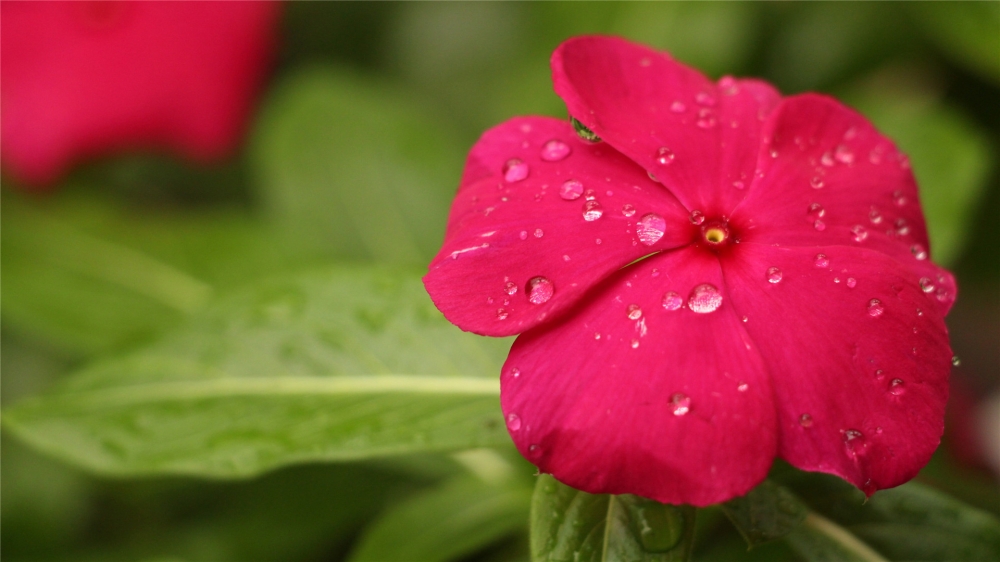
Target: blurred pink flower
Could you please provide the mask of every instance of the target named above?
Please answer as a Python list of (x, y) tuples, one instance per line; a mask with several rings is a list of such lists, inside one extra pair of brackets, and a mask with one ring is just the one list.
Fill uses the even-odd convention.
[(224, 157), (234, 150), (246, 125), (246, 120), (275, 48), (279, 5), (269, 2), (3, 2), (0, 6), (0, 106), (0, 154), (5, 171), (30, 184), (52, 183), (72, 165), (85, 158), (131, 149), (166, 149), (200, 162)]
[(957, 294), (953, 276), (928, 260), (928, 240), (915, 182), (906, 157), (863, 117), (827, 96), (808, 94), (783, 98), (768, 83), (726, 77), (715, 83), (662, 53), (615, 38), (581, 37), (564, 42), (551, 57), (555, 88), (575, 118), (604, 142), (585, 143), (565, 121), (542, 117), (515, 118), (485, 133), (472, 150), (450, 216), (445, 242), (424, 280), (432, 299), (450, 320), (465, 330), (492, 336), (519, 334), (501, 374), (501, 401), (510, 434), (523, 456), (567, 485), (592, 493), (634, 493), (664, 502), (709, 505), (743, 494), (765, 477), (775, 456), (805, 470), (835, 473), (869, 493), (908, 481), (927, 461), (941, 438), (951, 352), (943, 319)]

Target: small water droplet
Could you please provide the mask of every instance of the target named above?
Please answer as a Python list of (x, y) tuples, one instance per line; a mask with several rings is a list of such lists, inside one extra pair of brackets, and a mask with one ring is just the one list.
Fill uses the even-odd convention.
[(538, 276), (530, 279), (526, 285), (526, 292), (529, 301), (533, 304), (543, 304), (549, 301), (553, 295), (554, 291), (554, 286), (551, 281), (544, 277)]
[(501, 308), (499, 308), (496, 314), (496, 318), (499, 320), (504, 320), (508, 317), (508, 313), (505, 309)]
[(930, 278), (926, 277), (922, 277), (919, 281), (919, 285), (921, 289), (924, 293), (929, 293), (935, 290), (935, 286)]
[(590, 200), (585, 202), (583, 209), (583, 218), (587, 221), (595, 221), (603, 216), (603, 207), (595, 200)]
[(601, 335), (599, 332), (595, 332), (594, 337), (595, 340), (599, 340), (601, 339)]
[(691, 223), (697, 225), (701, 225), (705, 220), (704, 214), (700, 210), (695, 210), (690, 213), (689, 219)]
[(906, 236), (910, 231), (909, 225), (905, 219), (900, 218), (895, 221), (894, 225), (895, 229), (895, 233), (900, 236)]
[(553, 162), (564, 160), (570, 154), (571, 150), (570, 146), (560, 140), (554, 139), (544, 143), (540, 156), (544, 161)]
[(770, 267), (767, 271), (766, 277), (768, 282), (772, 284), (778, 284), (782, 279), (783, 274), (780, 269), (776, 267)]
[(822, 165), (828, 167), (832, 167), (835, 163), (835, 161), (832, 153), (828, 151), (822, 155), (820, 160)]
[(904, 379), (896, 378), (890, 382), (889, 387), (889, 393), (895, 396), (899, 396), (905, 393), (905, 384), (903, 380)]
[(859, 225), (854, 225), (851, 229), (852, 236), (855, 242), (863, 242), (868, 236), (868, 232), (863, 226)]
[(960, 366), (961, 362), (960, 358), (956, 355), (954, 355), (951, 360), (951, 364), (956, 367)]
[(512, 282), (507, 282), (505, 286), (505, 292), (509, 295), (514, 295), (517, 291), (518, 288), (516, 284)]
[(521, 421), (519, 417), (514, 413), (510, 413), (507, 417), (507, 426), (510, 431), (518, 431), (521, 427)]
[(637, 339), (632, 339), (634, 340), (631, 340), (630, 346), (632, 349), (636, 349), (639, 347), (640, 343)]
[(543, 237), (544, 234), (541, 228), (534, 230), (533, 235), (535, 238), (539, 238)]
[(657, 150), (656, 157), (656, 162), (662, 166), (666, 166), (670, 164), (674, 161), (675, 157), (674, 153), (670, 149), (666, 147), (661, 147)]
[(822, 254), (817, 254), (815, 258), (815, 266), (819, 268), (825, 268), (829, 267), (830, 263), (829, 259), (826, 255)]
[(884, 312), (884, 308), (879, 299), (870, 299), (868, 306), (868, 314), (873, 317), (877, 317), (881, 316)]
[(804, 428), (810, 428), (813, 424), (813, 419), (811, 415), (806, 413), (801, 415), (799, 419), (799, 424)]
[(670, 406), (672, 413), (676, 416), (682, 416), (686, 414), (690, 411), (691, 399), (683, 393), (674, 393), (670, 399)]
[(742, 320), (743, 323), (747, 323), (748, 321), (748, 316), (743, 315), (741, 320)]
[(741, 190), (745, 189), (745, 183), (742, 181), (736, 181), (732, 184), (736, 189)]
[(712, 95), (708, 93), (704, 92), (697, 94), (695, 99), (697, 104), (710, 107), (715, 106), (716, 100)]
[(824, 231), (826, 227), (825, 223), (821, 220), (818, 219), (814, 221), (813, 225), (816, 231)]
[(914, 244), (911, 248), (911, 252), (917, 260), (923, 260), (927, 259), (928, 255), (926, 249), (922, 245), (918, 244)]
[(683, 304), (683, 299), (677, 292), (669, 291), (663, 296), (662, 305), (665, 310), (672, 311), (680, 309)]
[(723, 296), (713, 284), (704, 283), (693, 288), (689, 296), (687, 305), (689, 309), (696, 313), (703, 314), (714, 312), (721, 306), (723, 300)]
[(901, 207), (905, 206), (907, 202), (907, 198), (902, 190), (897, 190), (892, 193), (893, 200), (896, 206)]
[(642, 316), (642, 311), (639, 305), (635, 304), (630, 304), (627, 308), (627, 317), (631, 320), (639, 320)]
[(779, 153), (776, 149), (772, 148), (769, 152), (770, 158), (774, 159), (778, 158), (779, 154)]
[(813, 220), (821, 218), (825, 215), (825, 210), (821, 204), (817, 203), (811, 203), (807, 209), (807, 217)]
[(602, 240), (599, 238), (598, 237), (595, 241), (596, 244), (598, 245), (602, 244)]
[(748, 389), (748, 383), (744, 382), (739, 382), (737, 388), (738, 392), (746, 392)]
[(846, 280), (846, 286), (849, 288), (855, 288), (856, 284), (857, 284), (856, 279), (852, 277), (848, 277)]
[(591, 189), (587, 189), (584, 193), (584, 197), (586, 201), (592, 201), (596, 200), (596, 194), (595, 190)]
[(641, 242), (645, 245), (649, 246), (654, 244), (662, 238), (665, 232), (666, 226), (666, 220), (661, 216), (654, 213), (648, 213), (640, 218), (636, 227), (636, 234)]
[(882, 222), (882, 216), (877, 208), (873, 206), (870, 210), (869, 215), (869, 219), (872, 224), (878, 224)]
[(577, 180), (568, 180), (560, 186), (559, 194), (562, 199), (569, 201), (575, 200), (581, 196), (584, 190), (583, 184)]
[(512, 368), (510, 371), (510, 375), (515, 378), (519, 377), (521, 373), (519, 369), (517, 368)]
[(838, 163), (849, 165), (853, 164), (855, 157), (853, 151), (849, 150), (851, 149), (845, 145), (839, 145), (835, 150), (834, 157)]
[(622, 208), (622, 214), (626, 217), (631, 217), (635, 215), (636, 211), (635, 207), (630, 204), (625, 204)]
[(843, 430), (843, 438), (849, 452), (852, 456), (856, 456), (860, 453), (863, 452), (866, 446), (864, 435), (861, 431), (854, 429)]
[(512, 158), (507, 160), (502, 169), (503, 176), (506, 182), (512, 183), (524, 180), (528, 176), (529, 170), (528, 164), (517, 158)]
[(717, 122), (714, 113), (708, 108), (699, 110), (698, 118), (695, 125), (702, 129), (709, 129), (715, 127)]
[(686, 111), (686, 106), (683, 102), (679, 101), (675, 101), (670, 105), (670, 110), (675, 113), (682, 113)]
[(810, 181), (810, 186), (815, 189), (820, 189), (824, 187), (824, 181), (818, 176), (814, 176)]

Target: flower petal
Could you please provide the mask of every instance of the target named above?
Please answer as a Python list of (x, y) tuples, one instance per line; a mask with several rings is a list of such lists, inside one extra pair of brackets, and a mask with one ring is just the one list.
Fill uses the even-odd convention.
[(941, 292), (941, 302), (934, 304), (947, 310), (955, 300), (955, 285), (950, 273), (931, 264), (925, 222), (919, 203), (916, 183), (905, 156), (859, 114), (830, 98), (813, 93), (786, 99), (769, 119), (765, 135), (771, 140), (762, 147), (760, 169), (765, 175), (735, 212), (731, 222), (744, 225), (742, 241), (797, 246), (824, 246), (841, 245), (874, 249), (895, 258), (920, 277), (931, 279)]
[(692, 308), (664, 296), (675, 291), (683, 303), (699, 285), (709, 283), (723, 290), (721, 271), (715, 256), (694, 246), (650, 257), (623, 270), (589, 294), (575, 315), (526, 333), (516, 340), (501, 374), (501, 401), (511, 435), (520, 452), (543, 471), (574, 487), (592, 493), (634, 493), (663, 502), (707, 506), (744, 493), (764, 478), (775, 454), (775, 421), (772, 391), (760, 357), (724, 294), (720, 307), (702, 298)]
[(742, 244), (739, 254), (728, 254), (722, 265), (735, 308), (749, 319), (745, 326), (759, 348), (770, 373), (778, 411), (779, 455), (801, 469), (837, 474), (870, 494), (879, 489), (896, 486), (912, 478), (931, 456), (942, 435), (951, 353), (942, 314), (934, 296), (923, 291), (911, 272), (886, 255), (870, 249), (839, 246), (809, 248)]
[(589, 144), (577, 138), (569, 123), (547, 117), (513, 119), (485, 133), (469, 155), (461, 186), (453, 204), (443, 248), (431, 264), (424, 281), (429, 294), (446, 317), (463, 329), (486, 335), (503, 336), (521, 333), (570, 306), (598, 281), (643, 255), (689, 243), (697, 233), (680, 204), (661, 186), (651, 181), (643, 169), (605, 144)]
[(589, 36), (567, 40), (553, 53), (552, 66), (556, 92), (564, 99), (571, 114), (611, 145), (653, 173), (690, 210), (699, 210), (707, 214), (726, 215), (743, 198), (754, 181), (763, 121), (780, 100), (780, 95), (769, 85), (760, 81), (724, 78), (716, 85), (698, 72), (675, 61), (666, 54), (618, 38)]

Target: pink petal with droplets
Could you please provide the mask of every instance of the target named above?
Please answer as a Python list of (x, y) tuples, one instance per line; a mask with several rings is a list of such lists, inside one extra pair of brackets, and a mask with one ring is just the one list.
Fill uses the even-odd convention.
[[(943, 310), (932, 295), (922, 292), (915, 275), (884, 254), (868, 249), (837, 246), (800, 248), (743, 244), (738, 255), (727, 256), (722, 265), (734, 308), (749, 318), (745, 326), (762, 356), (770, 376), (778, 411), (779, 455), (801, 469), (837, 474), (870, 494), (908, 481), (927, 462), (942, 436), (944, 407), (947, 400), (951, 352), (943, 319)], [(842, 269), (858, 281), (854, 288), (833, 281)], [(780, 283), (769, 283), (763, 273), (774, 266), (783, 271)], [(817, 251), (828, 257), (833, 268), (819, 268), (814, 264)], [(809, 425), (801, 422), (808, 415)]]
[[(626, 268), (589, 293), (567, 320), (546, 324), (517, 338), (501, 375), (501, 401), (505, 416), (515, 416), (521, 425), (510, 433), (521, 453), (543, 471), (576, 488), (593, 493), (634, 493), (663, 502), (708, 505), (741, 495), (764, 478), (775, 454), (776, 438), (773, 395), (758, 349), (750, 343), (740, 318), (726, 296), (719, 264), (714, 256), (694, 247), (654, 256)], [(696, 313), (688, 307), (668, 311), (661, 305), (666, 291), (676, 291), (685, 297), (705, 282), (723, 291), (722, 305), (712, 312)]]
[[(449, 320), (468, 331), (495, 336), (518, 334), (572, 306), (590, 287), (626, 264), (648, 254), (688, 243), (697, 234), (685, 211), (670, 194), (647, 177), (646, 171), (605, 144), (589, 144), (578, 139), (568, 122), (542, 117), (513, 119), (486, 132), (470, 153), (462, 183), (451, 210), (445, 242), (423, 281), (432, 299)], [(650, 212), (664, 217), (664, 234), (650, 246), (640, 240), (640, 219)], [(556, 138), (572, 146), (570, 156), (558, 161), (546, 161), (540, 156), (544, 144)], [(527, 167), (527, 175), (512, 182), (505, 179), (504, 169), (512, 159)], [(529, 283), (538, 277), (549, 281), (551, 294), (540, 293), (532, 300)], [(578, 196), (569, 200), (559, 195), (564, 182), (579, 181)], [(585, 206), (591, 196), (603, 213), (595, 220), (584, 219)], [(638, 210), (632, 217), (621, 212), (625, 204)]]
[[(552, 56), (553, 79), (556, 91), (566, 103), (570, 113), (608, 143), (654, 174), (688, 209), (714, 214), (726, 214), (751, 191), (750, 187), (755, 177), (763, 120), (780, 101), (779, 93), (763, 81), (729, 79), (721, 88), (695, 70), (678, 63), (665, 54), (618, 38), (586, 36), (565, 41)], [(674, 158), (665, 166), (656, 160), (662, 146), (672, 151)], [(744, 189), (735, 188), (735, 182), (743, 182)]]

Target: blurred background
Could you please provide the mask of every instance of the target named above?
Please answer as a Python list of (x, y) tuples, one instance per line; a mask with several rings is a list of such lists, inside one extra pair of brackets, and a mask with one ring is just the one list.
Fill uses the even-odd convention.
[[(947, 321), (957, 356), (945, 443), (919, 479), (983, 509), (1000, 514), (1000, 251), (1000, 165), (1000, 2), (926, 2), (468, 3), (313, 3), (282, 4), (275, 15), (277, 43), (262, 73), (231, 150), (193, 156), (168, 144), (167, 150), (85, 150), (52, 180), (27, 181), (4, 152), (2, 190), (2, 407), (40, 392), (83, 366), (142, 347), (185, 322), (205, 301), (267, 276), (338, 262), (378, 262), (421, 270), (440, 246), (449, 205), (468, 149), (484, 130), (517, 114), (567, 115), (552, 89), (548, 61), (553, 48), (570, 36), (588, 33), (617, 34), (667, 51), (714, 78), (727, 74), (762, 77), (787, 95), (810, 90), (830, 93), (864, 113), (910, 155), (930, 227), (932, 258), (956, 272), (961, 296)], [(129, 480), (97, 476), (41, 454), (4, 432), (2, 442), (2, 554), (6, 560), (341, 560), (353, 556), (378, 517), (400, 502), (412, 501), (463, 466), (481, 466), (460, 457), (435, 457), (402, 464), (376, 462), (297, 466), (235, 483), (166, 476)], [(513, 506), (448, 560), (527, 560), (527, 502)], [(511, 451), (497, 452), (529, 487), (533, 470)], [(715, 557), (704, 541), (695, 559)], [(16, 110), (3, 106), (5, 121)]]

